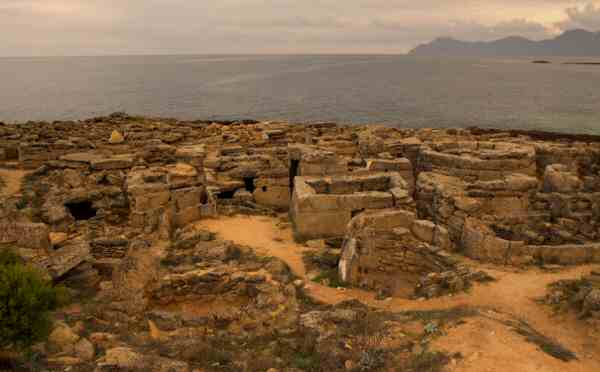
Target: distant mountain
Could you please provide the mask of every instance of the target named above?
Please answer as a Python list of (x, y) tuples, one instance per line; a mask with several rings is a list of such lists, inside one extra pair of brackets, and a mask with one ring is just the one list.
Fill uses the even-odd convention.
[(462, 41), (451, 38), (439, 38), (427, 44), (419, 45), (409, 53), (410, 55), (440, 57), (444, 56), (467, 57), (532, 57), (541, 56), (574, 57), (583, 56), (587, 57), (600, 56), (600, 32), (592, 32), (580, 29), (567, 31), (553, 39), (534, 41), (521, 37), (513, 36), (489, 42), (470, 42)]

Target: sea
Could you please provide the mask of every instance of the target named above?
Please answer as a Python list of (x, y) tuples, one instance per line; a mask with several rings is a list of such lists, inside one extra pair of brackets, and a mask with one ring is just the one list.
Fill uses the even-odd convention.
[(45, 57), (27, 58), (0, 58), (0, 121), (10, 123), (34, 120), (75, 120), (122, 112), (134, 115), (176, 118), (186, 120), (235, 120), (239, 119), (280, 120), (296, 123), (335, 122), (346, 124), (378, 123), (396, 127), (466, 127), (470, 126), (543, 130), (578, 133), (600, 134), (600, 65), (568, 65), (556, 60), (549, 64), (534, 64), (531, 59), (501, 59), (423, 58), (401, 55), (177, 55), (169, 56)]

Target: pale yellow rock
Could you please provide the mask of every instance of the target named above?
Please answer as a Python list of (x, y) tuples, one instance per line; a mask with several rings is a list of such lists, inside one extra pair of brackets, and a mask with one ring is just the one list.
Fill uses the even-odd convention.
[(111, 135), (109, 141), (110, 144), (120, 144), (124, 142), (125, 140), (122, 134), (119, 132), (115, 130), (111, 133)]
[(61, 356), (57, 357), (50, 357), (46, 360), (48, 364), (53, 364), (67, 366), (72, 366), (80, 364), (83, 362), (81, 359), (75, 357), (65, 356)]
[(150, 332), (150, 337), (155, 340), (160, 340), (163, 336), (161, 331), (160, 330), (153, 321), (149, 320), (148, 319), (148, 324)]
[(68, 325), (63, 322), (57, 322), (56, 326), (49, 336), (47, 345), (52, 352), (61, 352), (72, 351), (75, 344), (80, 338)]
[(49, 235), (50, 242), (52, 246), (58, 246), (67, 241), (68, 237), (69, 236), (65, 233), (57, 232), (51, 232)]
[(169, 168), (169, 173), (174, 176), (179, 177), (194, 177), (198, 175), (196, 168), (188, 164), (182, 163), (178, 163), (174, 166)]

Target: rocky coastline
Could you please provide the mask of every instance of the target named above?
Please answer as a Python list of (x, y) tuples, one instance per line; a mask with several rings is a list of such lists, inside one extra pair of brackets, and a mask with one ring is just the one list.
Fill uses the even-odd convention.
[[(600, 370), (600, 350), (588, 346), (600, 340), (600, 231), (600, 136), (479, 128), (423, 129), (255, 121), (192, 121), (117, 114), (73, 122), (0, 124), (0, 249), (12, 249), (52, 281), (67, 286), (74, 302), (55, 314), (55, 327), (48, 342), (35, 346), (42, 365), (50, 370), (219, 371), (481, 371), (510, 346), (511, 342), (475, 352), (462, 342), (464, 327), (479, 327), (471, 332), (494, 332), (523, 345), (535, 345), (530, 357), (549, 370), (564, 362), (581, 371)], [(226, 236), (212, 227), (218, 221), (233, 221)], [(526, 363), (517, 360), (505, 366), (522, 371)], [(559, 306), (561, 322), (554, 322), (550, 313)], [(530, 297), (545, 298), (534, 303)]]

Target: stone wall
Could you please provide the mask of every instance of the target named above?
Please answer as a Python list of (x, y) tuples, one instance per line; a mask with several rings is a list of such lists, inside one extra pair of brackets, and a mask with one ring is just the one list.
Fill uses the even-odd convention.
[(483, 142), (469, 141), (471, 142), (457, 142), (435, 143), (430, 148), (422, 147), (419, 155), (418, 166), (420, 171), (431, 171), (442, 174), (463, 178), (470, 181), (481, 180), (491, 180), (501, 178), (516, 173), (532, 176), (536, 176), (537, 168), (534, 147), (529, 145), (516, 145), (511, 143)]
[(464, 254), (469, 257), (485, 261), (511, 265), (525, 265), (534, 263), (543, 264), (557, 264), (568, 265), (600, 262), (600, 243), (569, 244), (563, 245), (530, 245), (523, 241), (512, 241), (503, 239), (497, 236), (495, 232), (482, 222), (468, 217), (464, 224), (461, 242)]
[(408, 193), (406, 183), (398, 173), (382, 173), (362, 176), (342, 176), (321, 178), (317, 177), (296, 177), (290, 213), (296, 239), (303, 240), (331, 237), (340, 237), (345, 234), (347, 225), (355, 214), (366, 210), (391, 208), (411, 205), (412, 199)]
[(164, 233), (169, 234), (174, 228), (183, 226), (199, 219), (207, 214), (212, 215), (215, 209), (214, 202), (209, 196), (203, 184), (203, 180), (196, 168), (187, 164), (180, 163), (164, 167), (142, 168), (135, 168), (129, 174), (127, 180), (127, 189), (131, 210), (130, 222), (132, 226), (151, 231), (155, 231), (162, 227)]
[(411, 295), (422, 277), (430, 273), (438, 273), (450, 270), (454, 267), (453, 261), (445, 251), (449, 248), (451, 243), (446, 229), (429, 221), (417, 219), (414, 213), (403, 210), (387, 210), (367, 213), (356, 217), (350, 222), (345, 240), (339, 265), (339, 275), (341, 280), (352, 285), (374, 289), (386, 289), (393, 295), (405, 297)]
[(344, 174), (348, 172), (347, 162), (341, 158), (334, 152), (321, 149), (317, 147), (297, 144), (289, 145), (289, 150), (290, 169), (295, 168), (298, 172), (293, 176), (326, 176), (331, 175)]

